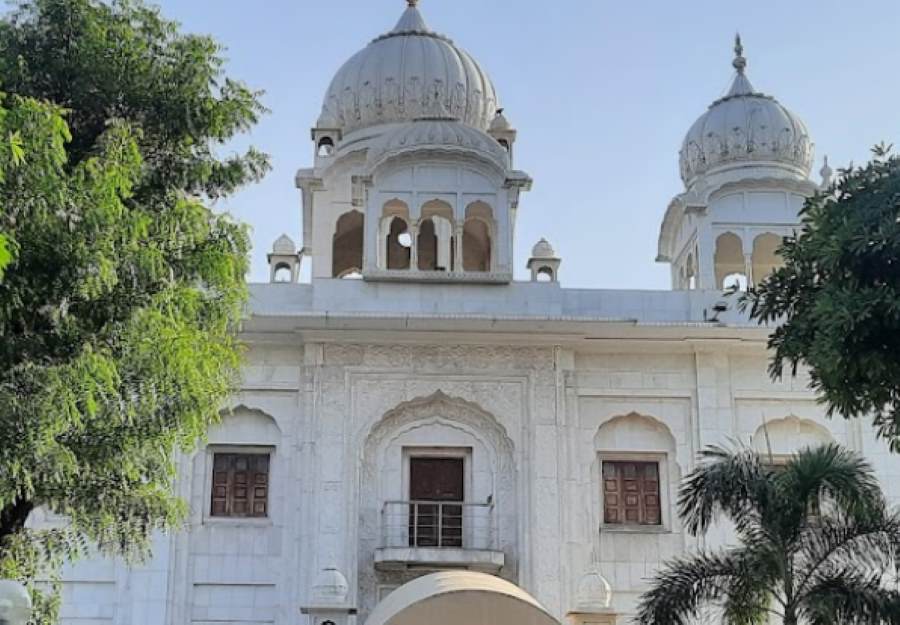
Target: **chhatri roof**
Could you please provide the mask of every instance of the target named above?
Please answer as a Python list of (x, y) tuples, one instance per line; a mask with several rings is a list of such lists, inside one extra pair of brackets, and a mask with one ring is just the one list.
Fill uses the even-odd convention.
[(393, 29), (377, 38), (350, 59), (339, 69), (325, 95), (321, 119), (328, 122), (327, 127), (338, 127), (346, 134), (356, 130), (381, 124), (414, 121), (434, 110), (436, 102), (441, 102), (451, 116), (470, 126), (483, 130), (488, 129), (498, 107), (498, 96), (488, 75), (476, 60), (447, 37), (431, 30), (427, 25), (415, 1), (411, 1)]
[(760, 165), (770, 168), (784, 176), (799, 179), (808, 179), (813, 159), (813, 144), (809, 132), (801, 119), (772, 97), (756, 91), (746, 75), (747, 60), (744, 56), (741, 38), (736, 36), (735, 57), (732, 64), (737, 73), (726, 95), (712, 103), (709, 108), (692, 126), (685, 137), (680, 154), (681, 176), (688, 189), (702, 176), (729, 170), (733, 168)]

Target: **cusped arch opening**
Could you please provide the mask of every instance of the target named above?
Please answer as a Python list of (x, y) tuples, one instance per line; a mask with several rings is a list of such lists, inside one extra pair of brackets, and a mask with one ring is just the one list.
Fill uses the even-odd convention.
[(364, 217), (362, 213), (354, 210), (341, 215), (337, 221), (332, 246), (332, 276), (338, 278), (343, 277), (351, 273), (361, 271), (363, 259)]
[(791, 415), (787, 417), (769, 420), (759, 427), (753, 435), (751, 441), (752, 448), (764, 457), (770, 454), (777, 460), (788, 457), (805, 448), (814, 448), (836, 442), (833, 436), (826, 427), (812, 420)]
[(727, 232), (717, 236), (714, 258), (715, 279), (717, 288), (723, 288), (727, 277), (736, 274), (745, 275), (745, 262), (742, 241), (739, 236), (731, 232)]
[(210, 427), (208, 434), (208, 443), (213, 444), (246, 445), (278, 445), (282, 437), (282, 431), (276, 419), (266, 412), (242, 404), (222, 413), (219, 422)]
[(676, 448), (676, 439), (667, 425), (654, 417), (633, 412), (626, 415), (616, 416), (602, 424), (598, 429), (594, 438), (595, 449), (599, 451), (659, 452), (674, 452)]
[(782, 257), (778, 254), (778, 250), (782, 244), (783, 240), (782, 237), (773, 233), (765, 233), (756, 237), (753, 243), (752, 262), (754, 282), (758, 283), (762, 281), (774, 271), (783, 265)]

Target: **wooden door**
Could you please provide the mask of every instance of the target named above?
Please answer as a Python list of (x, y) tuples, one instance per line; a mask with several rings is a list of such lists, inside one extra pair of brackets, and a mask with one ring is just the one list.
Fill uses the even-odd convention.
[[(410, 459), (410, 499), (414, 502), (410, 510), (410, 546), (427, 547), (462, 547), (463, 509), (464, 493), (464, 458), (419, 457)], [(441, 502), (432, 504), (426, 502)]]

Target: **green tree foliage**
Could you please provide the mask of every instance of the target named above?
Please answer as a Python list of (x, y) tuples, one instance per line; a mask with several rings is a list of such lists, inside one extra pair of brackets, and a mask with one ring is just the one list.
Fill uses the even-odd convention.
[(900, 158), (890, 155), (887, 147), (876, 147), (874, 159), (864, 167), (843, 170), (834, 187), (809, 199), (802, 212), (802, 228), (795, 236), (787, 238), (779, 251), (786, 264), (766, 278), (742, 303), (750, 306), (751, 316), (762, 323), (779, 323), (768, 341), (774, 352), (769, 373), (780, 378), (787, 363), (795, 373), (800, 363), (810, 368), (813, 389), (819, 391), (831, 414), (855, 417), (873, 415), (878, 434), (900, 453)]
[(680, 516), (691, 535), (705, 535), (713, 523), (727, 518), (737, 530), (737, 546), (717, 551), (704, 551), (669, 562), (655, 578), (639, 607), (638, 622), (642, 625), (687, 625), (709, 608), (717, 610), (724, 625), (766, 625), (773, 614), (781, 616), (785, 625), (832, 625), (887, 625), (900, 623), (900, 592), (896, 576), (900, 571), (900, 515), (889, 511), (872, 469), (858, 455), (835, 445), (802, 450), (780, 468), (764, 463), (758, 454), (745, 448), (731, 451), (713, 447), (703, 452), (699, 466), (684, 480), (678, 502)]
[[(0, 22), (0, 89), (6, 93), (0, 109), (0, 230), (10, 259), (0, 286), (0, 575), (29, 580), (90, 549), (137, 558), (147, 556), (151, 532), (179, 525), (186, 508), (172, 493), (177, 451), (191, 449), (217, 416), (238, 377), (241, 356), (236, 332), (246, 298), (249, 241), (245, 228), (206, 205), (261, 177), (268, 168), (267, 158), (254, 150), (224, 158), (217, 156), (224, 143), (252, 126), (263, 111), (258, 93), (224, 76), (221, 48), (211, 38), (184, 34), (155, 10), (132, 0), (28, 0)], [(39, 507), (67, 517), (70, 522), (51, 530), (34, 531), (25, 527), (27, 516)]]

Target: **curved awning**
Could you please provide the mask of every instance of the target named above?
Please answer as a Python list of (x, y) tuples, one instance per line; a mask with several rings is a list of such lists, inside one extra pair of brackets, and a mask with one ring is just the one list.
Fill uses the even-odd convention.
[(549, 614), (532, 596), (510, 582), (484, 573), (465, 571), (446, 571), (420, 577), (395, 590), (378, 605), (367, 621), (366, 625), (502, 625), (559, 625), (558, 621)]

